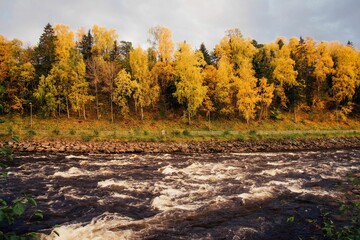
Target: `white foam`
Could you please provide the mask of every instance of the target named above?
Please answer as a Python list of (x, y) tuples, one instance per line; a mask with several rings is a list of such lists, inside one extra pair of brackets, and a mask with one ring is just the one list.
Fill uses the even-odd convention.
[(267, 175), (274, 176), (285, 172), (284, 169), (267, 169), (269, 170), (264, 170), (258, 174), (262, 175), (266, 174)]
[(334, 192), (330, 191), (326, 191), (322, 189), (306, 189), (302, 187), (302, 181), (293, 179), (289, 179), (291, 180), (283, 181), (271, 181), (266, 184), (266, 185), (271, 186), (275, 186), (273, 185), (279, 186), (283, 186), (289, 190), (290, 191), (296, 193), (305, 194), (309, 194), (321, 196), (334, 196), (335, 194)]
[(176, 173), (179, 171), (175, 168), (174, 168), (170, 165), (167, 166), (163, 168), (160, 168), (159, 171), (166, 175), (170, 175), (174, 173)]
[(187, 194), (182, 191), (177, 189), (168, 188), (170, 189), (166, 189), (162, 191), (161, 192), (161, 193), (170, 197), (181, 197)]
[(142, 192), (148, 189), (148, 183), (142, 182), (138, 182), (131, 180), (120, 180), (108, 179), (100, 182), (98, 182), (97, 186), (103, 188), (116, 186), (114, 187), (122, 187), (130, 191), (133, 191)]
[(181, 204), (183, 203), (179, 202), (173, 198), (165, 195), (161, 195), (159, 196), (154, 198), (151, 203), (151, 207), (158, 210), (163, 211), (168, 211), (176, 209), (187, 210), (195, 210), (201, 206), (201, 205), (196, 204), (192, 203), (187, 203)]
[(264, 186), (266, 187), (257, 187), (253, 188), (248, 192), (250, 193), (243, 193), (238, 195), (238, 197), (242, 199), (245, 204), (247, 200), (264, 200), (273, 196), (274, 189), (272, 187), (268, 187)]
[(118, 186), (127, 188), (128, 186), (127, 182), (125, 181), (119, 181), (112, 179), (108, 179), (97, 183), (98, 187), (100, 187), (105, 188), (111, 186)]
[(121, 217), (107, 213), (102, 216), (93, 220), (88, 224), (84, 226), (81, 224), (64, 225), (57, 228), (55, 230), (59, 235), (59, 236), (53, 232), (48, 236), (41, 236), (41, 240), (71, 240), (75, 239), (88, 240), (100, 240), (104, 239), (109, 240), (130, 239), (133, 235), (133, 230), (112, 231), (111, 229), (114, 229), (119, 226), (129, 223), (133, 219), (126, 217)]
[(71, 167), (68, 171), (62, 172), (58, 172), (54, 173), (53, 177), (60, 177), (69, 178), (79, 176), (89, 175), (90, 173), (86, 171), (80, 169), (76, 167)]
[(156, 197), (153, 199), (151, 204), (152, 208), (163, 211), (168, 210), (174, 207), (175, 206), (175, 202), (169, 197), (165, 195), (161, 195), (157, 197)]
[(132, 196), (118, 193), (117, 193), (113, 193), (111, 196), (114, 198), (130, 199), (137, 199)]
[(84, 155), (69, 155), (64, 157), (67, 159), (89, 159), (89, 157)]

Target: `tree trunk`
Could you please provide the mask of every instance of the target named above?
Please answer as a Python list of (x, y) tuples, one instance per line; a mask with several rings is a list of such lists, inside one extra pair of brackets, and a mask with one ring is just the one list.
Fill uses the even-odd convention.
[(86, 111), (85, 104), (83, 104), (83, 115), (85, 121), (86, 119)]
[(67, 116), (68, 120), (70, 118), (69, 105), (68, 97), (64, 98), (66, 99), (66, 104)]
[(262, 120), (263, 118), (264, 107), (262, 103), (260, 107), (259, 120)]
[(210, 131), (211, 129), (211, 114), (210, 116), (211, 112), (209, 110), (208, 114), (209, 118), (208, 120), (209, 124), (208, 128), (209, 128)]
[(112, 124), (114, 122), (113, 109), (112, 97), (112, 93), (110, 93), (110, 104), (111, 118), (111, 119)]
[(141, 119), (143, 122), (144, 118), (143, 107), (141, 103), (140, 109), (141, 113)]
[(95, 92), (96, 106), (96, 111), (98, 121), (100, 119), (99, 112), (99, 106), (98, 91), (97, 82), (95, 82)]
[(61, 104), (59, 99), (58, 108), (58, 116), (61, 117)]
[(191, 125), (191, 119), (190, 112), (188, 112), (188, 125)]
[(295, 105), (294, 110), (294, 121), (296, 124), (297, 120), (297, 108)]
[(138, 113), (137, 106), (137, 99), (134, 99), (135, 105), (135, 113), (137, 114)]

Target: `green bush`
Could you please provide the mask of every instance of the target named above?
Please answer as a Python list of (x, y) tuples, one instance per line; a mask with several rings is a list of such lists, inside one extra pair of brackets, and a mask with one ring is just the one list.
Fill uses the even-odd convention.
[(31, 129), (27, 131), (27, 138), (31, 138), (36, 135), (36, 132), (33, 130)]
[(273, 110), (270, 112), (270, 119), (277, 120), (282, 120), (282, 118), (281, 111), (277, 108)]
[(52, 132), (53, 134), (58, 136), (59, 134), (60, 136), (60, 130), (57, 128), (55, 128)]
[(75, 130), (71, 128), (69, 132), (71, 136), (72, 135), (75, 135), (76, 133), (76, 131)]
[(255, 130), (250, 130), (249, 133), (249, 139), (254, 140), (260, 139), (263, 137), (261, 135), (257, 134), (257, 131)]
[(230, 131), (229, 130), (225, 130), (227, 131), (224, 131), (222, 135), (224, 136), (228, 136), (232, 135)]
[[(23, 197), (10, 201), (0, 198), (0, 226), (4, 227), (5, 226), (9, 227), (22, 221), (22, 217), (25, 213), (25, 212), (29, 211), (30, 207), (35, 209), (31, 209), (32, 217), (30, 218), (39, 220), (43, 218), (43, 214), (41, 210), (36, 209), (37, 203), (30, 195), (26, 195)], [(6, 177), (7, 173), (8, 163), (14, 161), (12, 154), (12, 149), (6, 140), (1, 148), (0, 146), (0, 172), (2, 177)], [(0, 239), (19, 240), (36, 239), (36, 233), (19, 233), (15, 231), (13, 232), (4, 232), (0, 229)], [(12, 140), (18, 142), (18, 137), (12, 137)]]
[(91, 141), (93, 137), (93, 136), (88, 134), (84, 134), (81, 136), (82, 140), (82, 141), (87, 142)]
[(176, 130), (174, 131), (173, 132), (172, 130), (171, 135), (176, 136), (180, 136), (181, 134), (181, 132)]
[(245, 140), (244, 136), (240, 134), (237, 136), (237, 140), (241, 142), (244, 142)]
[(97, 137), (99, 136), (99, 132), (96, 128), (94, 131), (93, 129), (94, 136)]
[(249, 133), (249, 135), (257, 135), (257, 131), (255, 130), (250, 130)]
[(186, 130), (184, 130), (183, 133), (184, 136), (191, 136), (191, 135), (190, 131)]

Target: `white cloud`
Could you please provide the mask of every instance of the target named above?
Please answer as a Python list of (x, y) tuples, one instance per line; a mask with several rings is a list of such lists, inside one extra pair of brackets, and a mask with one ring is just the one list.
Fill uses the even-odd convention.
[(198, 48), (203, 41), (211, 50), (224, 34), (225, 30), (236, 27), (240, 29), (244, 36), (253, 38), (260, 42), (268, 42), (273, 41), (279, 36), (284, 36), (288, 38), (295, 36), (311, 36), (317, 40), (333, 41), (337, 40), (343, 42), (350, 40), (356, 43), (360, 41), (360, 32), (357, 25), (360, 20), (360, 2), (356, 0), (345, 0), (341, 1), (331, 0), (182, 0), (109, 0), (105, 1), (97, 0), (0, 0), (0, 33), (9, 39), (17, 37), (25, 42), (37, 43), (45, 25), (49, 22), (54, 25), (59, 22), (68, 25), (74, 30), (81, 27), (90, 28), (95, 24), (116, 29), (121, 40), (131, 41), (135, 46), (139, 44), (146, 45), (149, 28), (158, 25), (168, 26), (172, 31), (175, 43), (185, 40)]

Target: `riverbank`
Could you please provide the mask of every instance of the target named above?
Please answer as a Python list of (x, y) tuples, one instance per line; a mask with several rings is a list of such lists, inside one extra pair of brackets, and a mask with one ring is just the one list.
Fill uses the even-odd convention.
[(239, 141), (198, 141), (176, 142), (157, 142), (135, 141), (88, 141), (90, 142), (56, 140), (52, 141), (44, 140), (26, 140), (18, 143), (14, 142), (10, 143), (15, 152), (40, 152), (59, 153), (63, 152), (70, 153), (210, 153), (217, 152), (221, 153), (228, 152), (238, 153), (245, 152), (260, 152), (289, 151), (312, 150), (355, 148), (360, 148), (360, 137), (333, 137), (331, 138), (315, 138), (293, 139), (271, 139)]

